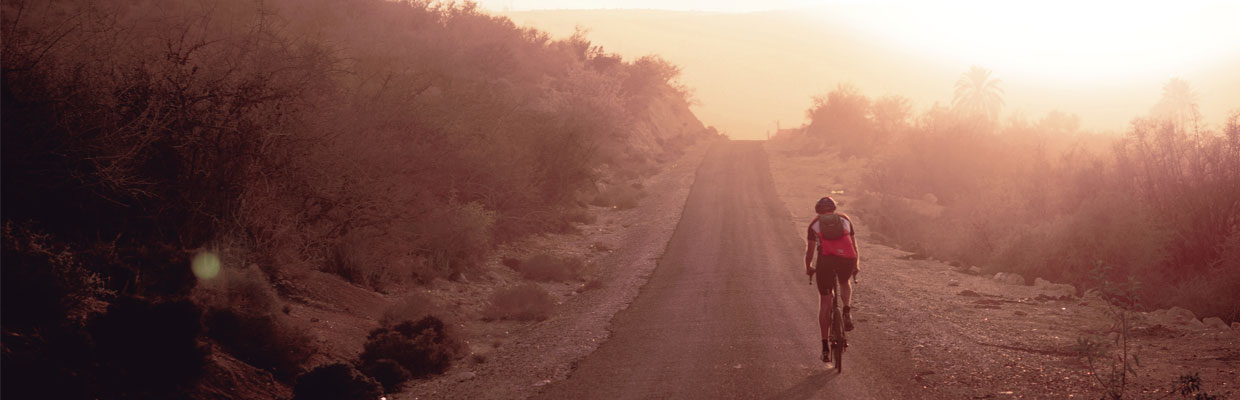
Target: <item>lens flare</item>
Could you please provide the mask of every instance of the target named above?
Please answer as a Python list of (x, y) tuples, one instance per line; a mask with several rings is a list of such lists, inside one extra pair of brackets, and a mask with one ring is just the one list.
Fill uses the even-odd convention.
[(218, 276), (221, 268), (221, 263), (218, 257), (215, 253), (208, 251), (204, 251), (196, 255), (193, 260), (191, 266), (193, 274), (200, 280), (209, 280)]

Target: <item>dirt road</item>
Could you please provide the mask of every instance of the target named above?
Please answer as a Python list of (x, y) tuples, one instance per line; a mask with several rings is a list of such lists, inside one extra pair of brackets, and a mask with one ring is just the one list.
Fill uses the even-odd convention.
[[(915, 382), (900, 341), (883, 331), (861, 324), (854, 332), (843, 375), (832, 373), (818, 359), (820, 344), (816, 326), (816, 293), (803, 273), (802, 261), (804, 241), (775, 191), (762, 142), (735, 141), (716, 143), (700, 167), (677, 228), (659, 265), (630, 307), (618, 314), (612, 322), (610, 339), (577, 365), (568, 380), (552, 383), (537, 398), (762, 398), (785, 399), (830, 397), (859, 398), (918, 398), (921, 387)], [(857, 288), (858, 310), (881, 295), (865, 282), (865, 271)]]
[[(825, 157), (790, 144), (722, 141), (703, 146), (648, 184), (651, 195), (636, 209), (611, 212), (589, 231), (611, 232), (613, 249), (595, 258), (604, 287), (568, 296), (550, 320), (527, 324), (497, 323), (504, 337), (478, 336), (475, 343), (496, 343), (494, 351), (470, 363), (459, 363), (446, 375), (417, 384), (398, 398), (508, 399), (531, 398), (724, 398), (803, 399), (817, 398), (1026, 399), (1100, 398), (1110, 367), (1106, 362), (1090, 367), (1076, 349), (1079, 339), (1092, 337), (1107, 343), (1115, 335), (1109, 306), (1098, 298), (1065, 296), (1042, 287), (1001, 282), (984, 275), (968, 274), (946, 264), (876, 243), (866, 228), (865, 215), (852, 214), (860, 227), (861, 273), (853, 304), (857, 328), (851, 335), (845, 373), (837, 376), (816, 359), (821, 349), (815, 320), (816, 292), (802, 273), (803, 236), (813, 202), (824, 193), (849, 188), (840, 198), (845, 211), (856, 210), (853, 189), (865, 170), (864, 161), (847, 160), (828, 170), (818, 165)], [(1141, 312), (1137, 314), (1130, 345), (1143, 361), (1124, 393), (1135, 398), (1167, 398), (1172, 382), (1183, 373), (1201, 373), (1203, 389), (1221, 398), (1234, 397), (1240, 380), (1240, 330), (1214, 330), (1163, 321)], [(576, 240), (589, 244), (603, 236), (583, 235)], [(1106, 348), (1113, 359), (1118, 346)]]

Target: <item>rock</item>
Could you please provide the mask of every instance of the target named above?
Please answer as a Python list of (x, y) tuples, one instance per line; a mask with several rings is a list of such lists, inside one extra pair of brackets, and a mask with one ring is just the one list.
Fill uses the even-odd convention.
[(982, 272), (981, 268), (980, 268), (976, 266), (970, 266), (967, 271), (969, 274), (976, 275), (980, 275)]
[(1186, 324), (1193, 328), (1198, 329), (1204, 329), (1207, 327), (1206, 326), (1201, 320), (1197, 319), (1193, 319)]
[(1051, 297), (1059, 299), (1068, 299), (1074, 297), (1076, 294), (1076, 287), (1070, 284), (1063, 284), (1045, 283), (1039, 290)]
[(1024, 316), (1028, 315), (1026, 312), (1018, 310), (1015, 310), (1013, 313), (1014, 315), (1019, 316)]
[(1234, 330), (1240, 331), (1240, 321), (1236, 321), (1238, 322), (1232, 322), (1231, 324), (1231, 328)]
[(1037, 277), (1034, 282), (1034, 286), (1037, 287), (1044, 287), (1050, 285), (1052, 285), (1052, 283), (1046, 280), (1039, 277)]
[(1220, 330), (1231, 329), (1221, 318), (1215, 317), (1211, 317), (1203, 319), (1202, 322), (1207, 328)]
[(1169, 322), (1182, 325), (1189, 324), (1196, 319), (1196, 315), (1189, 310), (1179, 307), (1173, 307), (1166, 311), (1166, 320)]
[(1014, 273), (1010, 273), (1000, 272), (1001, 273), (996, 273), (992, 280), (994, 280), (1002, 283), (1014, 285), (1025, 285), (1025, 278), (1018, 274)]
[(947, 282), (947, 286), (952, 287), (958, 286), (960, 285), (960, 281), (955, 279), (951, 279)]
[(476, 377), (476, 373), (470, 371), (466, 371), (456, 375), (456, 381), (461, 382), (473, 379)]
[(958, 293), (959, 296), (972, 297), (980, 297), (981, 295), (971, 290), (964, 290)]

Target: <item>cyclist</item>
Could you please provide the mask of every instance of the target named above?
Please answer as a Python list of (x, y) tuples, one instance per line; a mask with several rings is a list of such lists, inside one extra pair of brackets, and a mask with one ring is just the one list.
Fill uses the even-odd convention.
[[(829, 279), (835, 278), (839, 283), (841, 300), (843, 307), (844, 331), (850, 331), (854, 328), (850, 314), (852, 287), (849, 277), (855, 276), (859, 269), (859, 253), (856, 246), (855, 229), (849, 217), (841, 213), (836, 213), (837, 206), (835, 200), (828, 196), (820, 199), (815, 206), (815, 210), (818, 215), (811, 222), (807, 231), (807, 245), (805, 257), (806, 274), (812, 276), (817, 272), (816, 280), (820, 297), (819, 321), (823, 346), (822, 355), (823, 362), (831, 362), (828, 342), (830, 328), (832, 324), (833, 292), (834, 285)], [(816, 253), (818, 260), (815, 268), (813, 263)]]

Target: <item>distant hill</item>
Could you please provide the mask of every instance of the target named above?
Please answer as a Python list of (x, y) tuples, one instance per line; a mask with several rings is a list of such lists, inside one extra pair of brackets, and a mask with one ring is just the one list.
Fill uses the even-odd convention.
[[(520, 25), (537, 27), (561, 38), (572, 34), (577, 26), (584, 28), (594, 43), (628, 58), (655, 53), (683, 68), (682, 82), (693, 89), (700, 104), (693, 109), (705, 124), (714, 126), (736, 138), (762, 138), (780, 122), (784, 128), (801, 124), (812, 95), (822, 94), (840, 83), (852, 83), (870, 97), (896, 93), (912, 99), (918, 109), (925, 109), (935, 102), (950, 103), (953, 83), (971, 63), (935, 61), (925, 52), (905, 49), (866, 34), (842, 14), (809, 15), (786, 12), (731, 14), (648, 10), (541, 10), (533, 11), (499, 12)], [(996, 77), (1005, 80), (1007, 107), (1003, 115), (1019, 109), (1027, 118), (1037, 118), (1054, 109), (1080, 114), (1084, 128), (1123, 130), (1130, 119), (1147, 111), (1158, 98), (1163, 83), (1175, 75), (1126, 85), (1096, 83), (1049, 85), (1043, 82), (1028, 82), (996, 70)], [(1199, 93), (1203, 111), (1209, 121), (1221, 121), (1226, 110), (1240, 106), (1233, 93), (1240, 93), (1240, 76), (1221, 66), (1180, 72)], [(1240, 56), (1220, 65), (1240, 66)]]

